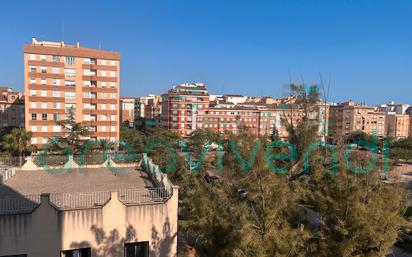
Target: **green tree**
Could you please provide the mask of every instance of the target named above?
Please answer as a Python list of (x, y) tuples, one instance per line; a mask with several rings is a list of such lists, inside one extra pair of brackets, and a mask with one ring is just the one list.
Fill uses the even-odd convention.
[(111, 141), (107, 139), (99, 139), (97, 142), (97, 144), (98, 148), (104, 152), (106, 152), (112, 149), (116, 146), (115, 142)]
[(24, 153), (27, 151), (32, 150), (32, 148), (30, 144), (31, 136), (32, 138), (32, 134), (31, 132), (27, 132), (24, 128), (13, 128), (10, 133), (4, 135), (3, 137), (2, 148), (7, 151), (13, 154), (20, 156), (20, 164), (21, 164), (24, 157)]
[(124, 142), (128, 145), (132, 146), (135, 150), (137, 153), (141, 153), (143, 150), (144, 146), (145, 136), (140, 132), (133, 128), (126, 127), (121, 125), (120, 130), (120, 141)]

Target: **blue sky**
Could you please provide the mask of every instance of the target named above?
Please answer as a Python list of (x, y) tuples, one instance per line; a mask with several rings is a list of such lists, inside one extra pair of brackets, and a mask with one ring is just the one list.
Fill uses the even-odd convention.
[(286, 96), (286, 86), (290, 77), (297, 82), (314, 83), (319, 82), (319, 73), (327, 80), (330, 73), (331, 81), (330, 100), (339, 101), (350, 99), (374, 104), (391, 100), (412, 104), (412, 1), (361, 0), (333, 1), (308, 0), (248, 1), (203, 0), (136, 1), (0, 1), (0, 85), (7, 85), (19, 90), (23, 90), (23, 44), (30, 42), (33, 36), (41, 40), (59, 41), (63, 39), (62, 26), (64, 22), (64, 41), (74, 44), (79, 41), (82, 46), (114, 50), (121, 52), (121, 95), (136, 96), (152, 93), (164, 93), (171, 85), (183, 82), (205, 82), (211, 93), (237, 93), (251, 95), (271, 95), (277, 97)]

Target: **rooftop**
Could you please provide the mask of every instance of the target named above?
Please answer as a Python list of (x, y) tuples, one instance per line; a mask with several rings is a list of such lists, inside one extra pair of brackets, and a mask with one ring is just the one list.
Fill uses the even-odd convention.
[(53, 194), (66, 193), (80, 193), (103, 192), (111, 192), (128, 189), (139, 189), (152, 188), (156, 186), (151, 179), (147, 176), (145, 172), (131, 168), (127, 168), (121, 169), (121, 172), (115, 172), (105, 168), (83, 168), (83, 169), (43, 171), (39, 170), (31, 171), (16, 171), (15, 175), (7, 180), (4, 185), (0, 185), (0, 199), (12, 198), (21, 195), (38, 195), (42, 193), (49, 193)]

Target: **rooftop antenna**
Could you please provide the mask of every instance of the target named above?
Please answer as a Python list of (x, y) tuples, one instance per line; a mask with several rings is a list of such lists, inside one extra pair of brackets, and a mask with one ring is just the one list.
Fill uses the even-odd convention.
[(101, 50), (101, 42), (99, 40), (98, 49)]
[(65, 25), (63, 20), (62, 22), (62, 41), (64, 41), (65, 31)]

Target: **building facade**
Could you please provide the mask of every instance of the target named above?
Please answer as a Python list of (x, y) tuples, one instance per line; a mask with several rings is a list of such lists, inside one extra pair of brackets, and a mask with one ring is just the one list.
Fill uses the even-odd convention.
[(132, 127), (134, 126), (136, 118), (136, 106), (137, 102), (135, 97), (121, 97), (120, 100), (120, 123), (125, 126)]
[(386, 128), (385, 135), (391, 137), (398, 139), (405, 138), (406, 138), (411, 135), (410, 134), (410, 116), (405, 114), (386, 114)]
[(24, 127), (25, 125), (24, 97), (22, 93), (18, 92), (14, 92), (11, 88), (5, 87), (0, 87), (0, 130), (7, 127)]
[(45, 144), (49, 138), (62, 133), (61, 129), (55, 122), (66, 118), (69, 110), (74, 108), (76, 121), (81, 123), (89, 128), (91, 139), (107, 139), (114, 141), (119, 139), (119, 113), (120, 53), (82, 47), (78, 45), (67, 45), (63, 42), (56, 42), (38, 41), (33, 38), (32, 43), (24, 45), (25, 110), (25, 122), (27, 130), (33, 131), (32, 144), (38, 146)]
[(353, 101), (349, 101), (334, 106), (330, 106), (328, 127), (329, 129), (329, 135), (335, 138), (348, 136), (351, 133), (355, 131), (361, 131), (371, 135), (375, 132), (378, 137), (384, 137), (386, 129), (385, 118), (385, 113), (377, 111), (375, 107), (368, 106), (364, 105), (358, 105), (352, 102)]

